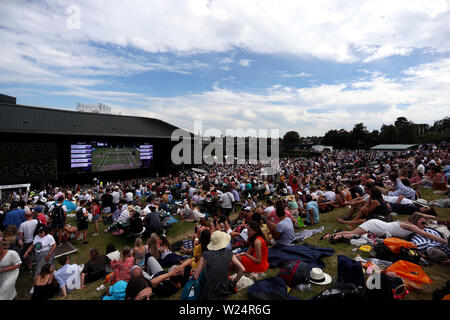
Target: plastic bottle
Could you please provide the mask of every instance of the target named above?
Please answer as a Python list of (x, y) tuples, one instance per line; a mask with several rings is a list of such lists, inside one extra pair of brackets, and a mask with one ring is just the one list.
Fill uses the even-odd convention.
[(392, 265), (393, 262), (388, 261), (384, 260), (382, 260), (374, 258), (370, 258), (369, 261), (378, 266), (379, 266), (383, 265), (387, 267), (391, 265)]
[(297, 289), (301, 291), (310, 291), (312, 290), (311, 285), (310, 283), (306, 284), (300, 284), (296, 286), (296, 290)]

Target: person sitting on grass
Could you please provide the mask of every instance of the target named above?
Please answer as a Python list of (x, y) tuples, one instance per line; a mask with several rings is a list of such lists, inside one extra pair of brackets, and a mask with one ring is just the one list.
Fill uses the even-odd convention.
[(204, 252), (208, 250), (207, 247), (210, 241), (211, 234), (210, 230), (206, 228), (202, 231), (200, 235), (199, 242), (194, 248), (193, 252), (192, 265), (191, 264), (192, 270), (194, 270), (195, 271), (200, 261), (201, 257), (203, 253)]
[(387, 222), (377, 219), (372, 219), (365, 222), (355, 229), (351, 231), (343, 231), (333, 234), (326, 234), (320, 238), (323, 239), (329, 239), (335, 242), (342, 239), (344, 240), (355, 239), (366, 233), (371, 233), (381, 237), (385, 236), (406, 239), (413, 234), (417, 234), (448, 246), (448, 240), (434, 235), (423, 230), (423, 229), (427, 224), (427, 219), (434, 219), (435, 217), (417, 212), (408, 218), (408, 222), (402, 222), (398, 221), (392, 222)]
[(294, 225), (292, 221), (286, 214), (283, 206), (277, 205), (276, 208), (276, 214), (280, 222), (276, 223), (271, 219), (267, 218), (267, 225), (271, 233), (272, 237), (272, 243), (279, 246), (290, 246), (294, 238)]
[(40, 272), (34, 281), (33, 290), (31, 300), (37, 300), (41, 301), (43, 300), (47, 300), (51, 298), (58, 293), (59, 289), (56, 281), (54, 277), (54, 271), (53, 267), (49, 262), (42, 267)]
[(130, 280), (126, 287), (125, 294), (125, 300), (150, 300), (152, 293), (152, 288), (151, 284), (146, 278), (142, 277), (138, 277)]
[(306, 219), (305, 224), (308, 225), (313, 225), (318, 223), (320, 219), (319, 207), (317, 201), (313, 200), (311, 195), (306, 195), (305, 198), (307, 203), (305, 208), (306, 212)]
[(268, 257), (268, 249), (265, 237), (261, 230), (260, 226), (256, 221), (252, 221), (248, 223), (248, 240), (249, 246), (247, 252), (240, 253), (236, 255), (244, 267), (246, 272), (261, 273), (265, 272), (269, 268)]
[[(151, 285), (155, 294), (160, 297), (167, 297), (172, 295), (176, 293), (179, 289), (183, 288), (187, 281), (188, 281), (191, 274), (191, 267), (192, 259), (188, 259), (184, 261), (179, 265), (175, 265), (170, 268), (169, 271), (164, 271), (161, 266), (154, 257), (150, 257), (147, 262), (148, 270), (148, 274), (151, 275), (150, 278)], [(133, 272), (138, 276), (142, 274), (147, 278), (143, 271), (136, 268)]]
[(373, 219), (378, 219), (389, 222), (389, 213), (387, 205), (383, 198), (381, 191), (376, 187), (372, 185), (368, 188), (369, 199), (365, 205), (360, 209), (356, 216), (353, 220), (346, 220), (343, 218), (337, 218), (340, 223), (352, 225), (358, 225), (368, 220)]
[(122, 280), (117, 282), (113, 285), (109, 287), (105, 294), (103, 295), (102, 300), (125, 300), (126, 296), (126, 289), (128, 285), (129, 284), (125, 281)]
[(135, 258), (131, 255), (131, 251), (130, 247), (126, 246), (122, 249), (121, 257), (119, 260), (111, 261), (111, 267), (113, 270), (114, 274), (113, 279), (113, 283), (114, 283), (121, 280), (128, 281), (130, 277), (130, 271), (131, 267), (135, 264)]
[(146, 253), (147, 253), (146, 247), (143, 243), (143, 242), (142, 238), (138, 237), (139, 238), (136, 238), (134, 247), (132, 251), (132, 255), (134, 256), (135, 260), (135, 264), (139, 266), (144, 266)]
[(89, 252), (90, 259), (85, 265), (82, 271), (81, 276), (81, 289), (86, 288), (85, 283), (88, 283), (96, 281), (105, 277), (106, 271), (107, 266), (111, 263), (108, 257), (104, 255), (100, 255), (96, 248), (91, 248)]
[(204, 269), (206, 270), (205, 275), (205, 283), (201, 295), (203, 300), (223, 300), (233, 293), (232, 289), (230, 288), (229, 273), (231, 264), (238, 270), (237, 276), (232, 280), (232, 284), (235, 286), (245, 272), (245, 269), (241, 262), (237, 259), (227, 247), (230, 242), (231, 237), (226, 232), (220, 231), (215, 231), (211, 236), (211, 240), (207, 247), (209, 251), (203, 252), (200, 262), (194, 274), (194, 279), (197, 280)]
[(59, 285), (63, 298), (67, 296), (67, 293), (70, 293), (73, 289), (80, 288), (81, 282), (79, 270), (79, 266), (76, 264), (70, 264), (70, 259), (69, 255), (58, 257), (58, 261), (62, 267), (54, 273), (55, 278)]

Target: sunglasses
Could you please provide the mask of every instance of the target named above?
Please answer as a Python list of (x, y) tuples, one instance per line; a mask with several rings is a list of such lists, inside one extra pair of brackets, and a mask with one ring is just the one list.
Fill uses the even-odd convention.
[(424, 222), (421, 222), (420, 225), (426, 225), (428, 223)]

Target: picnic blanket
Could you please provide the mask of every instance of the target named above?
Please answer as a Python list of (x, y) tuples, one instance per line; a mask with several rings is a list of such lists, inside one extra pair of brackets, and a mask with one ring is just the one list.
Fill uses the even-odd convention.
[(324, 230), (324, 226), (321, 226), (321, 227), (313, 229), (307, 230), (303, 230), (298, 232), (294, 234), (294, 238), (293, 242), (299, 242), (303, 241), (308, 238), (317, 233), (319, 233), (323, 231)]
[(270, 268), (274, 268), (280, 266), (284, 263), (288, 261), (295, 260), (300, 260), (309, 264), (311, 268), (317, 267), (320, 268), (324, 268), (325, 264), (319, 260), (323, 257), (326, 257), (334, 255), (335, 251), (333, 248), (323, 248), (311, 246), (307, 244), (300, 244), (302, 245), (280, 246), (279, 245), (269, 248), (268, 253), (268, 260)]

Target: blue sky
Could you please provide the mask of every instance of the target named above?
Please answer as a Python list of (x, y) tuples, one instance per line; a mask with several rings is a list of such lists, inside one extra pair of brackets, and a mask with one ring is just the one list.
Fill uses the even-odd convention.
[(17, 103), (75, 110), (76, 102), (108, 104), (115, 113), (158, 118), (191, 131), (194, 121), (202, 121), (205, 128), (230, 129), (279, 129), (281, 134), (292, 129), (298, 131), (302, 136), (321, 135), (331, 129), (351, 129), (356, 122), (364, 122), (369, 130), (379, 129), (383, 123), (393, 123), (396, 117), (403, 116), (417, 123), (432, 123), (450, 114), (450, 10), (448, 1), (358, 1), (282, 1), (133, 1), (56, 1), (17, 1), (0, 4), (0, 31), (4, 52), (0, 57), (0, 93), (17, 96)]

